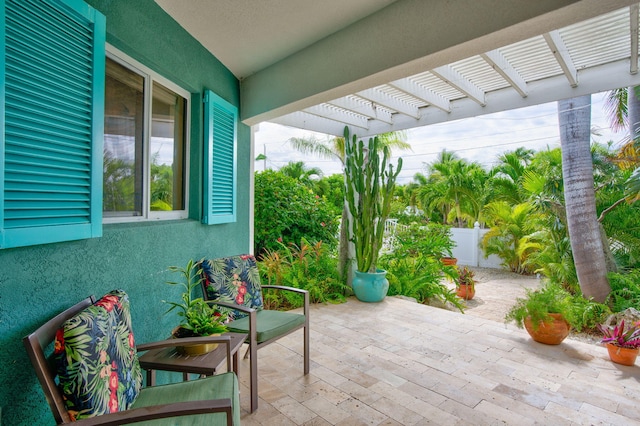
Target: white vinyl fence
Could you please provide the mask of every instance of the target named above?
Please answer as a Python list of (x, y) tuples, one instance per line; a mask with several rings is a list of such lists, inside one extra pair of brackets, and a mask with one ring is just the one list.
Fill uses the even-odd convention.
[[(495, 255), (491, 255), (486, 259), (481, 244), (482, 237), (490, 230), (480, 228), (479, 224), (476, 222), (473, 229), (467, 228), (451, 228), (453, 240), (455, 245), (452, 251), (453, 257), (458, 259), (458, 265), (464, 265), (481, 267), (499, 269), (501, 268), (501, 259)], [(398, 227), (404, 227), (404, 225), (398, 224), (395, 219), (388, 219), (385, 225), (385, 235), (384, 239), (383, 250), (387, 250), (391, 249), (396, 231)]]

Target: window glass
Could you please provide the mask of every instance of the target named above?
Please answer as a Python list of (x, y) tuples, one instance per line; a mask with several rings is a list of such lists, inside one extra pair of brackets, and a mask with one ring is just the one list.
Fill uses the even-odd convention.
[(142, 202), (143, 180), (143, 163), (142, 158), (144, 118), (144, 78), (108, 58), (106, 62), (105, 101), (103, 205), (103, 213), (105, 217), (112, 216), (141, 216), (143, 212)]
[(153, 83), (152, 122), (150, 145), (151, 163), (151, 176), (150, 180), (151, 192), (151, 199), (150, 208), (155, 211), (178, 210), (184, 210), (183, 182), (184, 176), (184, 124), (185, 106), (186, 100), (172, 91), (155, 82)]
[(187, 140), (186, 117), (189, 112), (185, 93), (178, 93), (164, 83), (157, 82), (154, 75), (144, 71), (144, 67), (137, 65), (130, 68), (111, 58), (107, 58), (106, 65), (103, 214), (108, 221), (181, 218), (186, 217), (186, 153)]

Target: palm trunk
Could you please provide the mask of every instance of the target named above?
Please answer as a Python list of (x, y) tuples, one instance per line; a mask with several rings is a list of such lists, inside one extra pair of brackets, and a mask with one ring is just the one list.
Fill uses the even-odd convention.
[(627, 106), (630, 140), (636, 140), (640, 134), (640, 85), (635, 87), (629, 87), (627, 94)]
[(582, 293), (587, 298), (593, 297), (596, 302), (604, 302), (610, 291), (610, 287), (606, 276), (607, 270), (596, 212), (592, 159), (590, 151), (590, 131), (591, 97), (589, 95), (567, 100), (558, 101), (559, 118), (565, 202), (569, 235), (577, 274)]

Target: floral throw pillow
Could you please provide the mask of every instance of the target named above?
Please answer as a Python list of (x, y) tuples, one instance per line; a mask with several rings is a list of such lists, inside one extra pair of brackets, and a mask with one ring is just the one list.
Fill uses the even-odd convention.
[[(205, 260), (200, 261), (202, 269), (202, 276), (207, 299), (233, 303), (259, 310), (263, 309), (263, 300), (259, 274), (254, 255), (239, 255), (230, 257)], [(247, 315), (236, 310), (232, 315), (232, 319), (239, 319)]]
[(142, 374), (136, 352), (134, 338), (132, 331), (128, 296), (123, 290), (114, 290), (104, 296), (94, 304), (65, 322), (56, 335), (54, 351), (57, 364), (59, 385), (65, 397), (65, 403), (70, 416), (74, 420), (128, 409), (136, 399), (142, 384)]

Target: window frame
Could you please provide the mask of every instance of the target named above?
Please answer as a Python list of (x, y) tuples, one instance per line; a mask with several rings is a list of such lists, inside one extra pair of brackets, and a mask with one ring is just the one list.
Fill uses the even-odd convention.
[[(105, 51), (106, 57), (144, 78), (144, 90), (143, 109), (144, 113), (143, 130), (143, 173), (142, 214), (138, 216), (106, 216), (103, 211), (103, 224), (145, 222), (159, 220), (180, 220), (189, 218), (189, 191), (190, 155), (190, 128), (191, 106), (191, 93), (185, 89), (106, 42)], [(174, 92), (186, 100), (184, 123), (184, 177), (183, 182), (184, 210), (158, 211), (151, 210), (150, 201), (150, 186), (151, 166), (150, 143), (151, 139), (153, 86), (155, 82)]]

